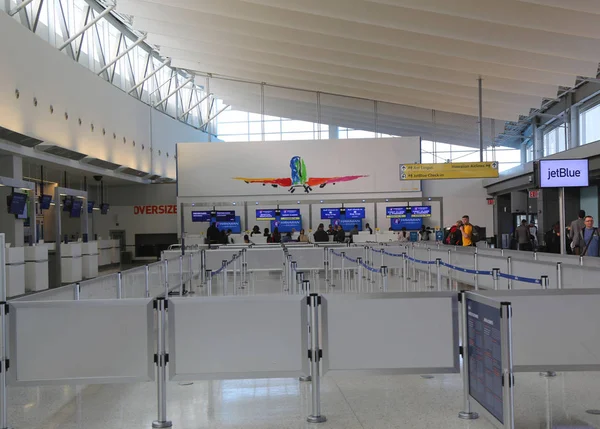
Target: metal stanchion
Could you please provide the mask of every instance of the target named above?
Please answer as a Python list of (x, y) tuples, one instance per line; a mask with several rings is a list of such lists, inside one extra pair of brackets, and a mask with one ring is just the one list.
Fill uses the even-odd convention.
[(541, 276), (541, 283), (542, 289), (548, 289), (549, 283), (549, 281), (548, 276)]
[(75, 283), (74, 286), (73, 290), (74, 294), (74, 300), (80, 300), (81, 287), (80, 283)]
[(436, 258), (436, 270), (437, 286), (437, 290), (440, 291), (442, 290), (442, 284), (441, 265), (441, 258)]
[(562, 264), (561, 262), (557, 262), (557, 275), (558, 289), (563, 289), (563, 283), (562, 268)]
[[(411, 261), (412, 267), (412, 281), (414, 282), (418, 282), (418, 278), (417, 278), (415, 258), (416, 254), (416, 250), (413, 243), (412, 248), (412, 258), (413, 260)], [(409, 249), (409, 253), (410, 255), (410, 251)]]
[(117, 299), (121, 299), (123, 298), (122, 281), (122, 273), (119, 271), (117, 274)]
[[(512, 260), (510, 256), (508, 257), (507, 258), (507, 271), (508, 275), (512, 275)], [(509, 278), (508, 281), (508, 289), (511, 290), (512, 288), (512, 279)]]
[(480, 416), (476, 413), (471, 411), (471, 408), (469, 398), (469, 360), (467, 355), (468, 353), (468, 344), (467, 313), (466, 293), (460, 293), (459, 300), (461, 303), (461, 310), (460, 315), (462, 331), (461, 333), (462, 337), (462, 347), (460, 348), (463, 362), (462, 370), (463, 382), (464, 410), (458, 413), (458, 417), (462, 419), (469, 420), (477, 419)]
[[(7, 297), (6, 282), (5, 272), (0, 273), (0, 428), (5, 429), (8, 427), (7, 416), (7, 374), (9, 363), (7, 344), (8, 333), (7, 326), (7, 321), (8, 305), (6, 301)], [(0, 266), (3, 271), (7, 260), (6, 259), (5, 235), (0, 233)]]
[(188, 292), (190, 294), (195, 294), (195, 292), (193, 286), (194, 271), (193, 266), (193, 254), (189, 252), (189, 272), (190, 272)]
[(161, 297), (155, 300), (156, 308), (158, 312), (157, 347), (157, 352), (155, 356), (155, 362), (157, 365), (157, 386), (158, 408), (158, 418), (152, 424), (152, 428), (167, 428), (172, 427), (172, 422), (167, 420), (167, 413), (166, 409), (167, 405), (166, 394), (167, 378), (167, 370), (166, 366), (168, 361), (168, 355), (166, 352), (165, 335), (166, 321), (166, 314), (167, 302), (165, 298)]
[(296, 274), (296, 282), (297, 284), (302, 286), (303, 287), (304, 278), (304, 274), (303, 272), (299, 272), (297, 273)]
[(200, 265), (201, 273), (201, 285), (205, 284), (207, 280), (206, 275), (207, 270), (206, 269), (206, 253), (205, 249), (202, 249), (200, 253), (200, 261), (201, 267)]
[(493, 268), (492, 270), (492, 274), (493, 280), (494, 290), (498, 290), (498, 284), (500, 268)]
[(329, 292), (329, 254), (328, 250), (324, 247), (324, 261), (325, 281), (325, 287), (327, 292)]
[(184, 290), (184, 284), (183, 265), (183, 256), (179, 256), (179, 297), (183, 296)]
[(164, 281), (165, 293), (165, 297), (168, 296), (169, 288), (169, 283), (168, 264), (168, 260), (165, 259), (164, 264)]
[(346, 293), (346, 286), (345, 282), (346, 278), (345, 273), (345, 252), (341, 252), (341, 273), (340, 271), (341, 279), (341, 288), (342, 292)]
[(579, 258), (579, 264), (580, 266), (584, 266), (584, 258), (585, 257), (581, 256)]
[(227, 295), (227, 291), (228, 287), (227, 282), (228, 281), (227, 276), (227, 267), (228, 261), (226, 260), (222, 260), (222, 279), (223, 295)]
[(233, 295), (237, 295), (237, 279), (238, 261), (237, 256), (235, 253), (232, 258), (233, 262), (233, 278), (232, 293)]
[[(372, 266), (374, 269), (374, 249), (371, 247), (369, 247), (369, 259), (368, 264)], [(373, 283), (374, 285), (373, 276), (373, 271), (369, 270), (368, 277), (369, 275), (369, 282), (370, 290), (373, 291)]]
[(403, 274), (403, 287), (404, 291), (408, 292), (408, 279), (409, 281), (408, 274), (408, 262), (406, 253), (402, 253), (402, 262), (403, 270), (402, 268)]
[(534, 257), (534, 261), (537, 261), (538, 260), (538, 256), (537, 252), (533, 252)]
[(291, 283), (290, 293), (293, 294), (299, 294), (302, 284), (300, 284), (296, 281), (297, 279), (297, 262), (295, 261), (291, 261), (290, 265)]
[(150, 297), (149, 282), (149, 265), (145, 265), (145, 297)]
[(208, 269), (206, 270), (205, 271), (205, 277), (207, 288), (207, 296), (212, 296), (212, 270)]
[(380, 268), (380, 272), (382, 281), (382, 290), (383, 292), (387, 292), (388, 290), (388, 268), (387, 266), (383, 266)]
[(427, 248), (428, 256), (428, 286), (429, 288), (433, 288), (432, 280), (432, 276), (431, 263), (432, 262), (431, 257), (431, 249), (429, 248)]
[[(474, 284), (475, 290), (479, 290), (479, 275), (476, 273), (474, 276)], [(474, 270), (477, 271), (478, 271), (478, 255), (476, 252), (474, 255)]]
[(357, 261), (357, 269), (358, 273), (357, 278), (358, 276), (357, 283), (358, 281), (357, 291), (358, 293), (362, 293), (363, 283), (363, 273), (362, 258), (358, 256)]
[(317, 294), (312, 294), (308, 297), (310, 308), (311, 349), (310, 351), (311, 373), (312, 412), (306, 420), (310, 423), (322, 423), (326, 421), (326, 417), (321, 415), (320, 392), (320, 361), (322, 357), (322, 351), (320, 347), (319, 326), (319, 307), (321, 299)]

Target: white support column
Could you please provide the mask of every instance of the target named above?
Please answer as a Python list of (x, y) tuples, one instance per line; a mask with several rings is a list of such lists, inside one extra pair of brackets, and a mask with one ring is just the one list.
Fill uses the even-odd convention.
[(579, 106), (571, 106), (570, 111), (570, 128), (569, 149), (577, 147), (581, 145), (580, 138), (580, 111)]
[[(14, 247), (24, 247), (24, 238), (25, 232), (23, 219), (18, 219), (13, 215), (8, 213), (4, 209), (0, 211), (0, 223), (1, 227), (0, 232), (6, 233), (6, 243), (10, 243)], [(5, 156), (0, 156), (0, 176), (8, 177), (13, 179), (22, 180), (22, 158), (18, 156), (9, 155)], [(0, 201), (6, 201), (6, 197), (11, 194), (13, 188), (7, 187), (0, 187)], [(29, 215), (32, 219), (31, 228), (35, 228), (35, 222), (34, 213), (30, 213), (32, 210), (32, 206), (28, 204)], [(32, 192), (29, 192), (29, 197), (33, 198)]]

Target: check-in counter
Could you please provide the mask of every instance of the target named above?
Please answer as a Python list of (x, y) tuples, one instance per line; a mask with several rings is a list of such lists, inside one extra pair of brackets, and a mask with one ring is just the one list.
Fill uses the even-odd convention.
[(113, 240), (98, 240), (99, 262), (99, 266), (105, 266), (111, 264), (112, 256)]
[(99, 256), (98, 241), (92, 241), (94, 242), (82, 243), (82, 277), (85, 279), (89, 279), (94, 278), (98, 276)]
[(119, 264), (121, 259), (121, 254), (120, 241), (118, 240), (110, 240), (111, 242), (111, 264)]
[(82, 280), (82, 243), (69, 243), (67, 244), (61, 243), (61, 284), (78, 282)]
[(11, 297), (24, 294), (25, 292), (25, 256), (23, 247), (12, 247), (6, 249), (6, 283), (7, 297)]
[(25, 290), (28, 292), (35, 292), (44, 290), (49, 288), (49, 269), (48, 264), (49, 260), (48, 249), (48, 245), (43, 245), (30, 246), (24, 248), (25, 264)]

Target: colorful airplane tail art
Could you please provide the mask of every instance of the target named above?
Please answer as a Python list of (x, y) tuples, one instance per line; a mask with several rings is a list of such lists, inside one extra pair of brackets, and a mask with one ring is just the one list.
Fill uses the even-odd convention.
[(264, 185), (262, 186), (270, 185), (275, 188), (280, 187), (289, 187), (288, 192), (294, 193), (297, 188), (302, 187), (307, 194), (311, 192), (313, 187), (323, 188), (328, 184), (333, 184), (352, 181), (369, 176), (363, 175), (342, 176), (319, 178), (309, 178), (307, 174), (306, 164), (300, 156), (293, 156), (290, 161), (290, 167), (291, 173), (289, 178), (250, 178), (236, 177), (232, 179), (243, 181), (246, 183), (256, 183)]

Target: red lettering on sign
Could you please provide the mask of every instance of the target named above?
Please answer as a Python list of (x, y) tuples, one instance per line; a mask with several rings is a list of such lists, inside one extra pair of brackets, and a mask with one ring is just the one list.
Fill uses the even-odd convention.
[(138, 215), (143, 214), (148, 215), (177, 214), (177, 205), (155, 205), (137, 206), (137, 205), (133, 207), (133, 211), (134, 215)]
[(134, 206), (134, 215), (138, 215), (140, 213), (140, 209), (139, 206)]

